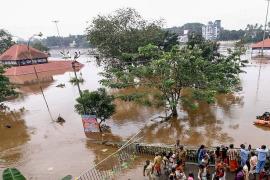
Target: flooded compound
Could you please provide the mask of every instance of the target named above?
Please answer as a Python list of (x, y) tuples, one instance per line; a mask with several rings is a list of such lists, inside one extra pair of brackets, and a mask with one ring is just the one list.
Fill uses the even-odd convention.
[[(68, 82), (74, 76), (73, 72), (62, 73), (56, 73), (49, 82), (41, 84), (54, 120), (60, 115), (67, 121), (61, 125), (51, 120), (38, 85), (25, 85), (20, 87), (21, 97), (11, 100), (4, 103), (13, 111), (8, 113), (0, 112), (0, 172), (6, 167), (17, 167), (30, 179), (60, 179), (69, 174), (75, 177), (116, 150), (112, 148), (95, 144), (88, 140), (84, 133), (80, 116), (75, 111), (74, 106), (76, 99), (79, 95), (77, 87)], [(162, 124), (149, 121), (165, 112), (163, 108), (148, 107), (131, 102), (116, 101), (117, 111), (107, 123), (111, 127), (112, 133), (109, 138), (116, 140), (126, 139), (141, 130), (143, 135), (142, 141), (146, 143), (156, 143), (173, 144), (177, 138), (187, 145), (195, 145), (204, 144), (211, 146), (234, 143), (238, 147), (241, 143), (250, 144), (254, 147), (270, 142), (266, 140), (270, 132), (270, 128), (263, 128), (252, 125), (256, 116), (270, 110), (270, 61), (257, 61), (251, 60), (248, 66), (243, 69), (247, 72), (241, 75), (242, 91), (227, 95), (219, 95), (215, 104), (200, 103), (198, 109), (192, 110), (184, 106), (179, 106), (179, 117)], [(94, 57), (83, 55), (77, 60), (85, 66), (77, 74), (85, 80), (81, 86), (82, 90), (95, 90), (100, 86), (99, 81), (102, 68), (97, 66)], [(63, 87), (56, 86), (63, 83)], [(132, 91), (132, 89), (127, 89), (123, 91)], [(261, 70), (259, 79), (259, 68)], [(56, 52), (52, 52), (53, 57)]]

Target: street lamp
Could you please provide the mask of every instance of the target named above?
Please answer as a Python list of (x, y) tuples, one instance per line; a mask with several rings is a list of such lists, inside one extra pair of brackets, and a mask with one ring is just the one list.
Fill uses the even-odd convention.
[(42, 37), (43, 35), (41, 32), (40, 33), (32, 35), (28, 40), (27, 46), (28, 48), (28, 52), (29, 50), (30, 41), (35, 37)]

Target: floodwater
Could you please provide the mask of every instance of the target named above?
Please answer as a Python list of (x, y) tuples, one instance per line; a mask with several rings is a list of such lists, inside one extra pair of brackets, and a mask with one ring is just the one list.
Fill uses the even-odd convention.
[[(74, 76), (71, 72), (53, 76), (53, 81), (42, 85), (51, 112), (55, 119), (60, 114), (66, 121), (64, 124), (60, 125), (51, 121), (50, 117), (38, 85), (27, 86), (23, 86), (20, 90), (23, 94), (18, 98), (4, 103), (14, 111), (11, 113), (0, 113), (0, 171), (7, 167), (16, 167), (22, 171), (28, 179), (60, 179), (66, 175), (70, 174), (76, 176), (114, 151), (113, 149), (99, 145), (93, 144), (84, 134), (80, 117), (74, 110), (75, 99), (79, 96), (77, 87), (69, 83), (70, 78)], [(142, 129), (143, 141), (150, 143), (160, 143), (171, 144), (175, 142), (175, 139), (179, 139), (185, 144), (194, 145), (198, 145), (203, 143), (210, 146), (233, 143), (237, 146), (241, 143), (250, 144), (255, 147), (264, 144), (270, 145), (268, 139), (270, 129), (257, 127), (253, 125), (256, 115), (262, 114), (265, 111), (270, 111), (270, 65), (267, 60), (262, 62), (260, 67), (258, 61), (253, 61), (244, 69), (247, 73), (241, 74), (242, 89), (239, 93), (227, 95), (221, 95), (217, 97), (217, 103), (211, 105), (203, 103), (199, 104), (199, 108), (195, 110), (188, 109), (187, 107), (179, 106), (179, 117), (168, 122), (160, 124), (149, 121), (164, 112), (163, 108), (148, 107), (129, 102), (117, 101), (117, 111), (113, 117), (106, 123), (111, 126), (113, 139), (127, 138), (136, 133)], [(84, 77), (85, 81), (81, 86), (82, 89), (96, 90), (100, 85), (98, 81), (102, 78), (97, 74), (103, 70), (96, 65), (94, 59), (86, 55), (82, 55), (78, 60), (85, 65), (77, 75)], [(65, 83), (65, 88), (59, 88), (55, 86), (61, 83)], [(259, 72), (261, 68), (260, 78), (258, 78)], [(5, 128), (8, 124), (12, 128)], [(20, 107), (26, 109), (20, 111)]]

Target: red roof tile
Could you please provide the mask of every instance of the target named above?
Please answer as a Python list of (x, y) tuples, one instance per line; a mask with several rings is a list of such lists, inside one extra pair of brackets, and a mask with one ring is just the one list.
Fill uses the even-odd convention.
[[(47, 54), (36, 49), (31, 47), (29, 47), (29, 51), (28, 50), (28, 46), (24, 44), (16, 44), (12, 46), (7, 50), (0, 56), (0, 61), (7, 60), (21, 60), (30, 59), (32, 55), (33, 60), (34, 59), (38, 59), (47, 58), (48, 56)], [(28, 52), (30, 51), (30, 53)]]
[(264, 41), (261, 41), (252, 45), (252, 48), (262, 48), (262, 47), (266, 48), (270, 48), (270, 38), (267, 38), (269, 39), (265, 39)]
[[(50, 71), (60, 70), (65, 69), (72, 69), (72, 61), (66, 61), (60, 60), (62, 61), (50, 61), (47, 63), (43, 64), (39, 64), (23, 66), (16, 66), (6, 69), (6, 71), (4, 74), (4, 75), (9, 76), (15, 76), (29, 74), (33, 74), (35, 73), (34, 68), (34, 66), (37, 72), (38, 73)], [(83, 64), (82, 64), (78, 62), (76, 63), (76, 67), (83, 67)]]

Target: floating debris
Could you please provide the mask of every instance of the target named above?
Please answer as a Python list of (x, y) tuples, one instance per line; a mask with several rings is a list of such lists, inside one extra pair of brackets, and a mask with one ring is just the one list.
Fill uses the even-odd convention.
[(63, 119), (60, 115), (60, 113), (56, 121), (56, 122), (61, 124), (64, 123), (65, 123), (64, 117)]
[(103, 149), (100, 151), (105, 152), (109, 151), (107, 150), (109, 149)]
[(107, 124), (102, 124), (101, 127), (102, 132), (111, 132), (111, 130), (110, 126), (106, 125)]
[(11, 125), (5, 125), (6, 128), (11, 128)]
[(63, 83), (58, 84), (56, 87), (63, 88), (65, 87), (65, 84)]

